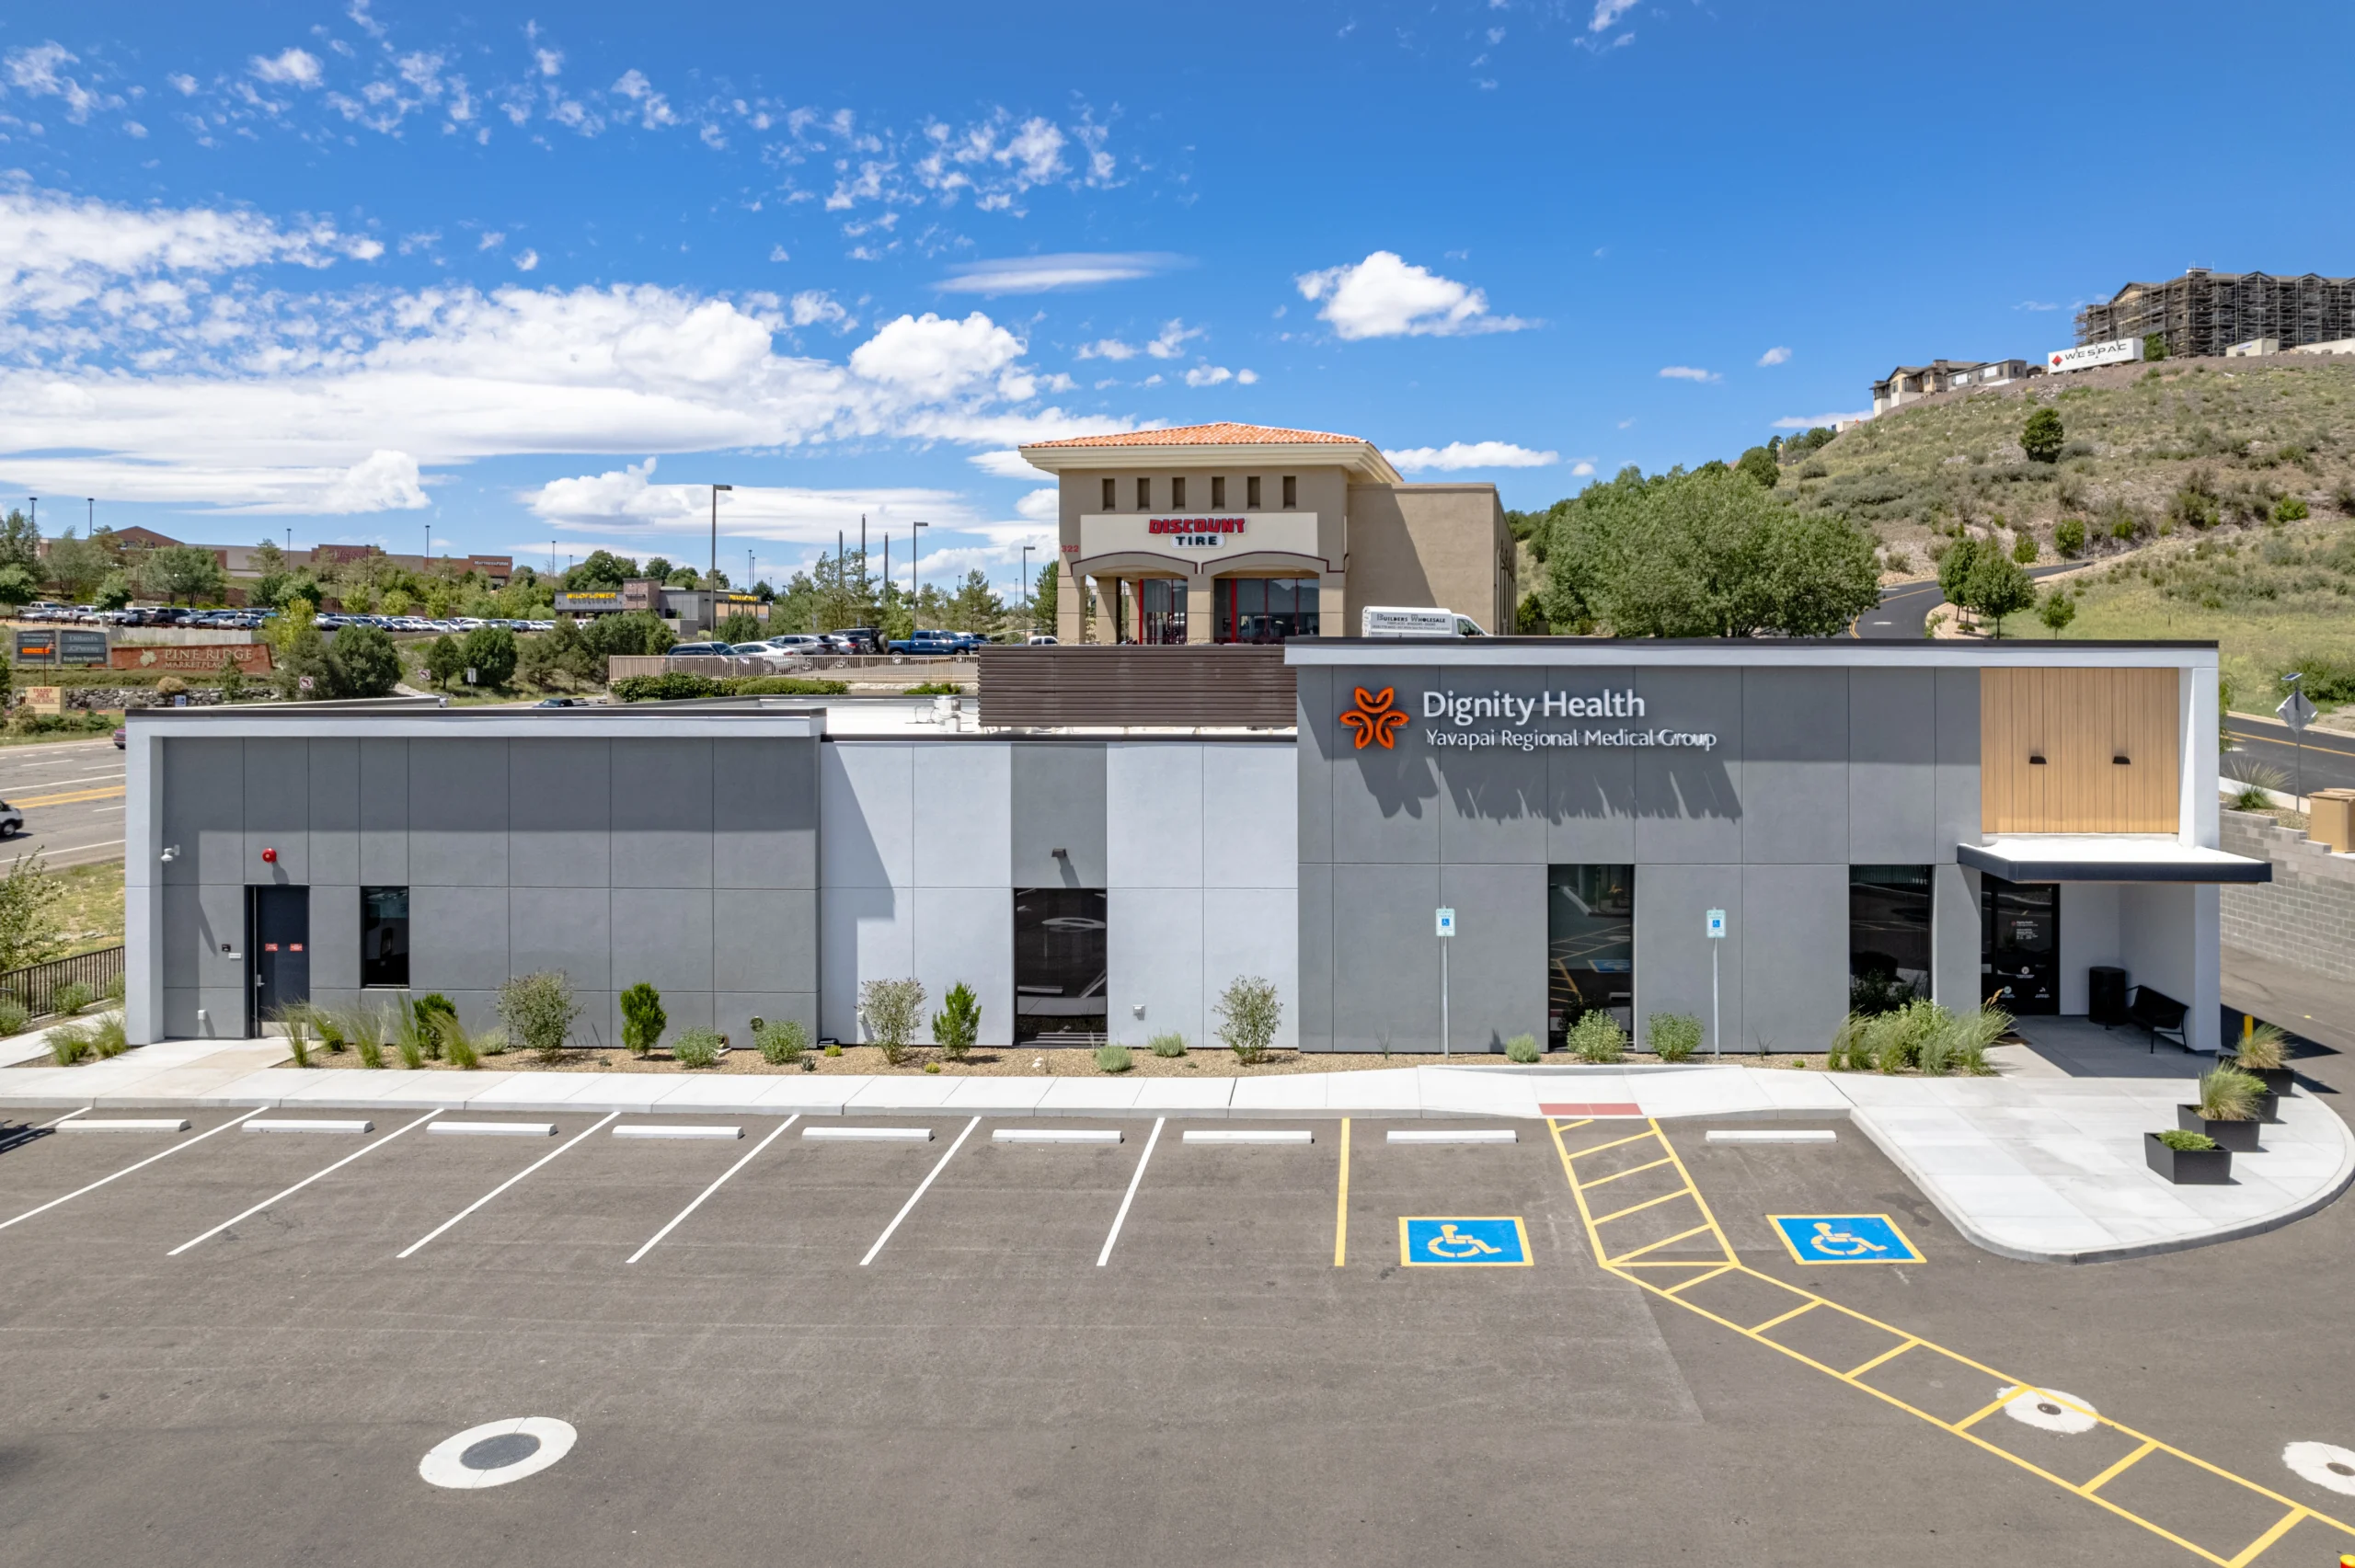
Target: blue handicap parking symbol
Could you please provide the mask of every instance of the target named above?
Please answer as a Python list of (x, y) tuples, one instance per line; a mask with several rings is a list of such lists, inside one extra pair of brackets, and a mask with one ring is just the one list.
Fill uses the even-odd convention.
[(1432, 1218), (1402, 1217), (1400, 1220), (1401, 1263), (1409, 1266), (1526, 1266), (1532, 1263), (1525, 1228), (1520, 1217)]
[(1768, 1216), (1797, 1262), (1808, 1265), (1890, 1264), (1921, 1263), (1926, 1261), (1887, 1215)]

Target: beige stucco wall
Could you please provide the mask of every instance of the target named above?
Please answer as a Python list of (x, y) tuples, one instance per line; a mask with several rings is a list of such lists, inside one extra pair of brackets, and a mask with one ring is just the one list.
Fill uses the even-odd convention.
[(1497, 489), (1490, 484), (1353, 485), (1348, 493), (1351, 523), (1346, 624), (1337, 624), (1327, 611), (1327, 635), (1358, 635), (1359, 611), (1369, 605), (1448, 608), (1475, 618), (1492, 635), (1509, 634), (1514, 602), (1513, 547)]

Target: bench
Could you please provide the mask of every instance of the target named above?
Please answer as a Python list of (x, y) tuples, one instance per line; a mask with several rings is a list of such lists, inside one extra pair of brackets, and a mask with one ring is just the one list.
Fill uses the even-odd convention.
[(2184, 1028), (2188, 1009), (2185, 1004), (2148, 986), (2138, 986), (2134, 990), (2125, 1014), (2127, 1022), (2147, 1028), (2151, 1036), (2151, 1049), (2154, 1054), (2156, 1039), (2165, 1035), (2188, 1050), (2188, 1047)]

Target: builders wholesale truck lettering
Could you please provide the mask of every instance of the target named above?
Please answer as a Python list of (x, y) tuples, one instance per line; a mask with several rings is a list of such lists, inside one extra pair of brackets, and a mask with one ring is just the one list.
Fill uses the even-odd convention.
[(1711, 750), (1719, 743), (1717, 734), (1640, 725), (1582, 727), (1569, 721), (1583, 719), (1640, 720), (1646, 717), (1646, 701), (1631, 688), (1580, 695), (1557, 690), (1526, 696), (1497, 691), (1467, 694), (1450, 690), (1424, 691), (1420, 706), (1426, 741), (1432, 746), (1465, 748), (1498, 747), (1525, 750), (1554, 748), (1653, 748)]

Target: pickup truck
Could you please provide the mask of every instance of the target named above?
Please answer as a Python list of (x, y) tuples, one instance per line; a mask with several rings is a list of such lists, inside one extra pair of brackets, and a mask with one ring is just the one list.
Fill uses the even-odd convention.
[(890, 641), (888, 645), (889, 651), (895, 654), (924, 656), (951, 656), (965, 651), (965, 644), (956, 634), (945, 632), (919, 631), (909, 638)]

